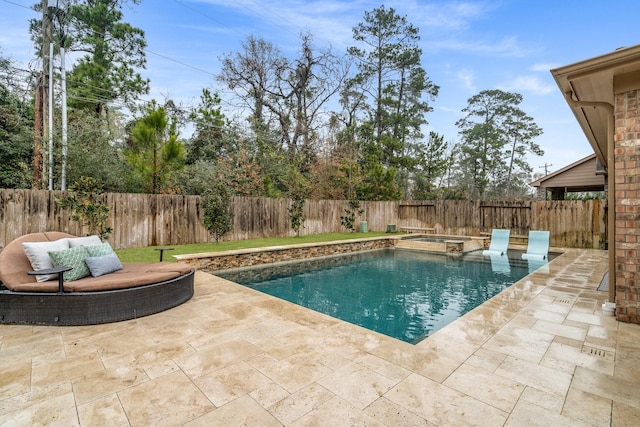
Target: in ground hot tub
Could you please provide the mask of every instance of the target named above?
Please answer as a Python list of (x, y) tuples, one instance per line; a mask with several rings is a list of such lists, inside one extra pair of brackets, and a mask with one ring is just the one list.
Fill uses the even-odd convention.
[(447, 254), (452, 256), (461, 255), (468, 252), (484, 249), (484, 244), (487, 239), (483, 237), (474, 237), (443, 235), (410, 235), (402, 238), (396, 242), (396, 247), (400, 248), (426, 251), (430, 252)]

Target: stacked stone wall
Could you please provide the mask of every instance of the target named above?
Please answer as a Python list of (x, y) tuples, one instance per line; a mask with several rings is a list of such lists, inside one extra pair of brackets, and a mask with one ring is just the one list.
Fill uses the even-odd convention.
[(275, 247), (213, 253), (175, 256), (180, 262), (184, 262), (199, 270), (205, 270), (210, 272), (282, 262), (292, 261), (345, 254), (356, 252), (393, 247), (397, 238), (379, 238), (375, 239), (336, 242)]

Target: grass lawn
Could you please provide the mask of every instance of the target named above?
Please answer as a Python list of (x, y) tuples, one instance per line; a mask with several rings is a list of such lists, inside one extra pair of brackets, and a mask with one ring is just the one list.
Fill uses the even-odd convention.
[[(164, 261), (175, 261), (173, 255), (211, 252), (262, 247), (321, 242), (354, 239), (369, 237), (387, 236), (388, 234), (384, 232), (369, 232), (365, 233), (327, 233), (294, 237), (265, 238), (234, 241), (230, 241), (183, 245), (169, 246), (162, 246), (175, 248), (172, 250), (164, 252)], [(122, 262), (154, 262), (159, 260), (159, 253), (154, 246), (153, 247), (119, 249), (115, 251)]]

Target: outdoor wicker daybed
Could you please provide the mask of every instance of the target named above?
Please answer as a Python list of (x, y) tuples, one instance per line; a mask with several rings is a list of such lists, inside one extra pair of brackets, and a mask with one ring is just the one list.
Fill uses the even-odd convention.
[[(194, 270), (184, 263), (167, 262), (147, 263), (120, 263), (108, 244), (95, 245), (95, 237), (79, 238), (62, 232), (44, 232), (24, 235), (10, 242), (0, 253), (0, 324), (76, 325), (101, 324), (136, 318), (159, 312), (179, 305), (190, 299), (194, 292)], [(82, 259), (82, 268), (76, 263), (76, 272), (91, 265), (90, 275), (74, 280), (68, 280), (72, 271), (66, 264), (59, 264), (57, 268), (35, 269), (28, 255), (34, 257), (34, 246), (41, 250), (52, 249), (43, 253), (65, 256), (98, 251), (97, 256)], [(109, 262), (114, 262), (118, 265), (108, 269)], [(70, 250), (79, 246), (84, 248)], [(48, 277), (44, 274), (55, 274)]]

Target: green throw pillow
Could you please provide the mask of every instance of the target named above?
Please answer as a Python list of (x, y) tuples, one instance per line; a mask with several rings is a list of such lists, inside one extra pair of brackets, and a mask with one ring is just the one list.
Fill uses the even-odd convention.
[(68, 266), (73, 268), (73, 269), (64, 273), (64, 280), (68, 282), (74, 281), (90, 275), (90, 272), (84, 260), (89, 256), (85, 246), (79, 246), (74, 248), (58, 251), (49, 251), (48, 253), (52, 261), (54, 267)]
[(95, 257), (112, 254), (114, 252), (112, 248), (108, 242), (97, 245), (85, 246), (89, 257)]

